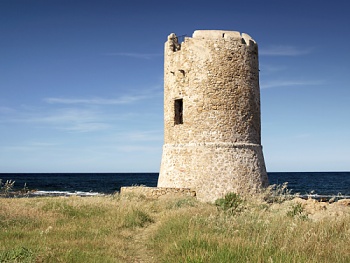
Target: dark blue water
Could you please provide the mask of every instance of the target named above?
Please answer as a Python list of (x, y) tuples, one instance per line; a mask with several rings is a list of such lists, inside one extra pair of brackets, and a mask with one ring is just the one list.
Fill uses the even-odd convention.
[(350, 195), (350, 172), (284, 172), (282, 173), (277, 172), (273, 173), (268, 173), (269, 179), (270, 184), (281, 184), (284, 182), (288, 182), (288, 189), (292, 189), (292, 193), (299, 193), (302, 195), (309, 194), (313, 192), (320, 195), (336, 195), (340, 194), (348, 196)]
[(157, 186), (158, 173), (41, 173), (37, 174), (33, 173), (0, 173), (0, 179), (2, 179), (3, 183), (7, 180), (11, 180), (15, 181), (15, 190), (21, 190), (26, 183), (26, 187), (33, 190), (46, 191), (86, 192), (90, 192), (107, 194), (111, 194), (119, 191), (122, 186), (142, 185), (151, 186)]
[[(38, 174), (32, 173), (0, 173), (0, 178), (3, 182), (7, 180), (15, 180), (15, 190), (20, 190), (25, 184), (29, 189), (49, 192), (58, 191), (75, 193), (73, 192), (94, 193), (111, 194), (119, 191), (122, 186), (142, 185), (151, 186), (157, 186), (158, 173), (42, 173)], [(299, 193), (303, 195), (313, 193), (320, 195), (331, 196), (341, 194), (346, 196), (350, 196), (350, 172), (275, 172), (273, 173), (268, 173), (270, 184), (282, 184), (288, 181), (288, 188), (292, 190), (292, 193)]]

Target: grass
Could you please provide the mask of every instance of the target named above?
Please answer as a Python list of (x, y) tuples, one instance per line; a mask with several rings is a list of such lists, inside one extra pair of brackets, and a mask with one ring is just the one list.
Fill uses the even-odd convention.
[(193, 199), (177, 199), (149, 200), (141, 196), (128, 196), (122, 198), (118, 195), (99, 197), (64, 197), (4, 198), (0, 199), (0, 262), (141, 262), (350, 262), (350, 208), (346, 207), (343, 213), (316, 221), (309, 218), (307, 212), (302, 206), (289, 201), (267, 202), (248, 200), (235, 195), (228, 196), (215, 204), (200, 203)]

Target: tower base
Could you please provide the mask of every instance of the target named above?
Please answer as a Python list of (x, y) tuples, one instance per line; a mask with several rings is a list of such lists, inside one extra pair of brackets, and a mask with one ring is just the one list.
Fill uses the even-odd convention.
[(261, 145), (253, 144), (221, 143), (212, 143), (190, 144), (164, 144), (163, 150), (162, 160), (158, 182), (158, 187), (179, 188), (190, 188), (196, 191), (197, 197), (200, 201), (212, 202), (230, 192), (246, 195), (258, 191), (259, 189), (268, 185), (268, 180)]

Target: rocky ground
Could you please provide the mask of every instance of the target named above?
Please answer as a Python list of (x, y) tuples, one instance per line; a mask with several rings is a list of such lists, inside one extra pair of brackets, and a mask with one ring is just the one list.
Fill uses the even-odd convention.
[(271, 209), (281, 210), (285, 210), (281, 206), (286, 209), (290, 209), (291, 203), (295, 205), (300, 205), (301, 210), (297, 211), (296, 209), (295, 213), (299, 213), (306, 216), (309, 220), (317, 221), (325, 219), (331, 219), (336, 218), (342, 216), (350, 216), (350, 199), (342, 199), (334, 202), (330, 201), (324, 202), (313, 199), (304, 199), (297, 197), (290, 201), (288, 201), (282, 204), (273, 204)]

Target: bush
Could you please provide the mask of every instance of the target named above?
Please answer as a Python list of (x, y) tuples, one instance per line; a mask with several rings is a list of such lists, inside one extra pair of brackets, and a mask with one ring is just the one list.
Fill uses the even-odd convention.
[(242, 206), (243, 200), (238, 194), (232, 192), (227, 194), (226, 194), (224, 198), (218, 199), (214, 202), (218, 209), (219, 209), (232, 214), (241, 210)]
[(302, 220), (304, 220), (308, 219), (308, 217), (306, 213), (305, 215), (304, 209), (300, 203), (296, 203), (298, 204), (294, 204), (291, 208), (287, 213), (287, 216), (292, 217), (296, 217)]
[(0, 178), (0, 195), (8, 196), (13, 189), (15, 181), (10, 180), (6, 180), (6, 181), (4, 184)]
[(267, 187), (263, 194), (264, 196), (264, 200), (269, 203), (281, 203), (285, 201), (293, 199), (294, 197), (298, 195), (299, 194), (293, 195), (291, 193), (292, 189), (288, 189), (288, 182), (286, 182), (281, 185), (274, 184)]
[(6, 181), (4, 184), (1, 178), (0, 181), (0, 197), (27, 197), (30, 192), (25, 183), (23, 188), (19, 190), (15, 190), (14, 187), (15, 181), (10, 180), (6, 180)]

